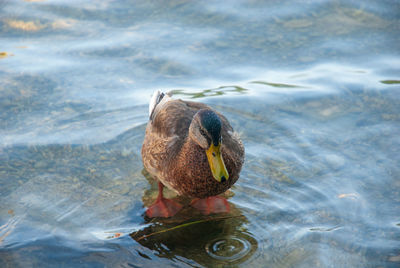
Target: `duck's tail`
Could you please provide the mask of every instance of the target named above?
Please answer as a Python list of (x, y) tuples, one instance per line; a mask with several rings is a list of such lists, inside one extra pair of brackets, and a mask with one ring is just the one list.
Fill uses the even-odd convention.
[(170, 93), (165, 93), (159, 90), (156, 90), (153, 94), (149, 104), (149, 116), (150, 120), (152, 119), (154, 112), (157, 106), (162, 100), (167, 101), (171, 98), (170, 95)]

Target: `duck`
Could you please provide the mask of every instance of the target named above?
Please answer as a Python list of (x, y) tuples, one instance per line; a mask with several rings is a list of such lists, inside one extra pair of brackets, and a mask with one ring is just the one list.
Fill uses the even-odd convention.
[(220, 195), (228, 190), (238, 179), (244, 160), (245, 153), (243, 144), (238, 133), (234, 131), (226, 117), (209, 106), (203, 103), (172, 98), (172, 94), (158, 90), (153, 93), (149, 106), (149, 120), (147, 124), (141, 152), (144, 167), (152, 177), (158, 181), (158, 195), (156, 200), (146, 211), (146, 215), (151, 218), (156, 217), (172, 217), (180, 211), (183, 206), (174, 200), (168, 199), (163, 196), (163, 188), (167, 187), (178, 195), (192, 198), (191, 206), (198, 209), (204, 214), (229, 212), (229, 203)]

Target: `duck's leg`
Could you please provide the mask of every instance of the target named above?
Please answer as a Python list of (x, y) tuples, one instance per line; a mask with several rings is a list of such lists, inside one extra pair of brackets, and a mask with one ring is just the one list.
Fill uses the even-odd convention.
[(213, 196), (202, 199), (195, 199), (191, 202), (191, 206), (199, 210), (204, 214), (206, 215), (214, 213), (226, 213), (230, 211), (230, 207), (228, 201), (224, 198), (220, 196)]
[(156, 217), (172, 217), (182, 209), (182, 205), (171, 200), (163, 197), (163, 191), (164, 185), (160, 182), (158, 182), (158, 187), (159, 191), (157, 199), (155, 203), (149, 207), (146, 211), (146, 215), (151, 218)]

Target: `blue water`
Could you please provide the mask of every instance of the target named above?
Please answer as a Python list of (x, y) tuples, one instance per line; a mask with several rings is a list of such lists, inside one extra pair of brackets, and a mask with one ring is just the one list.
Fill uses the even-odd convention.
[[(217, 1), (80, 1), (20, 0), (0, 2), (0, 267), (105, 267), (200, 267), (398, 267), (400, 263), (400, 36), (400, 3), (396, 1)], [(171, 219), (150, 219), (144, 217), (145, 208), (153, 202), (157, 194), (156, 182), (143, 170), (140, 153), (148, 116), (148, 103), (153, 90), (174, 91), (176, 97), (204, 102), (224, 114), (241, 137), (246, 149), (246, 160), (239, 180), (227, 194), (232, 210), (229, 214), (205, 216), (188, 207)]]

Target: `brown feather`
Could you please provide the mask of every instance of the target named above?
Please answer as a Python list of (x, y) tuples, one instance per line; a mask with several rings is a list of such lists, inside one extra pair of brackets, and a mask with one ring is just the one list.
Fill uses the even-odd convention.
[[(166, 186), (180, 195), (202, 198), (210, 196), (214, 196), (222, 193), (229, 189), (237, 180), (244, 160), (244, 147), (238, 136), (233, 130), (227, 119), (221, 114), (215, 111), (208, 106), (202, 103), (178, 100), (171, 100), (159, 106), (157, 105), (153, 111), (152, 120), (147, 124), (145, 138), (142, 149), (142, 157), (144, 165), (148, 172), (158, 179)], [(221, 150), (224, 161), (229, 174), (229, 179), (224, 182), (219, 182), (214, 179), (211, 172), (205, 151), (189, 137), (189, 127), (192, 121), (193, 117), (199, 109), (210, 109), (217, 113), (222, 122), (222, 131), (221, 129), (222, 143)]]

